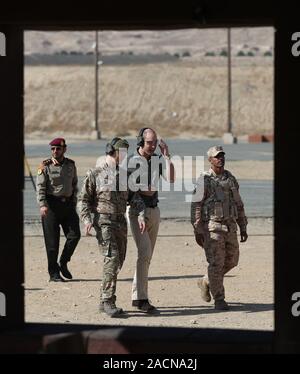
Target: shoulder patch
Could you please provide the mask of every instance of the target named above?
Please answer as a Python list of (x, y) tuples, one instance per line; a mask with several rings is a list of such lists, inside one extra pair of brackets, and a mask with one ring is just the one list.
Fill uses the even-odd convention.
[(233, 177), (232, 173), (226, 169), (224, 171), (227, 175), (229, 177)]
[(52, 159), (50, 158), (45, 160), (42, 162), (43, 167), (44, 166), (46, 166), (51, 164), (52, 163)]

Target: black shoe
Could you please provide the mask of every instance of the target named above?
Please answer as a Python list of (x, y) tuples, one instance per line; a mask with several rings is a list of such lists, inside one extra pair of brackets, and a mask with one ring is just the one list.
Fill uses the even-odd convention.
[(59, 273), (57, 273), (50, 275), (49, 283), (50, 282), (64, 282), (64, 280), (60, 275)]
[(68, 279), (72, 279), (72, 275), (68, 269), (67, 264), (68, 263), (60, 263), (60, 271), (63, 276)]
[(225, 311), (229, 310), (229, 306), (225, 300), (216, 300), (215, 303), (215, 309), (218, 310), (225, 310), (223, 311), (227, 310)]
[(146, 300), (133, 300), (132, 302), (132, 306), (136, 307), (139, 311), (150, 314), (158, 314), (159, 312), (156, 307), (150, 304), (148, 299), (144, 299)]

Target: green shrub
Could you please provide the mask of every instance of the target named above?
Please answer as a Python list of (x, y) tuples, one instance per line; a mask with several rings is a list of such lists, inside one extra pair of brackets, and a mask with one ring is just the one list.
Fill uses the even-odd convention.
[(213, 51), (209, 51), (205, 53), (205, 56), (216, 56), (215, 52)]
[(238, 57), (242, 56), (242, 57), (246, 55), (244, 51), (240, 50), (237, 54), (237, 56), (240, 56)]
[(272, 52), (270, 51), (265, 51), (264, 54), (264, 56), (272, 56)]
[(221, 53), (220, 51), (220, 56), (224, 56), (224, 57), (228, 56), (228, 53), (226, 49), (222, 49)]
[(182, 57), (190, 57), (191, 55), (189, 51), (185, 51), (184, 53), (183, 51)]

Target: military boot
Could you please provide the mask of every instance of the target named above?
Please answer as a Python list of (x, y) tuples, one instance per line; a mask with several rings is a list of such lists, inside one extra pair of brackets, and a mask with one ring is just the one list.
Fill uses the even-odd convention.
[(208, 281), (203, 277), (197, 281), (197, 284), (201, 291), (201, 296), (204, 301), (209, 302), (211, 301), (211, 295), (210, 293)]
[(229, 306), (225, 300), (215, 300), (215, 309), (218, 310), (229, 310)]
[(64, 280), (60, 275), (59, 273), (54, 273), (50, 275), (49, 283), (50, 282), (64, 282)]
[(68, 269), (67, 264), (68, 263), (64, 263), (60, 262), (60, 271), (63, 276), (68, 279), (72, 279), (72, 275)]
[(122, 308), (117, 308), (114, 300), (110, 299), (108, 300), (104, 300), (103, 303), (103, 312), (105, 313), (109, 316), (113, 318), (114, 317), (116, 317), (124, 313)]
[(103, 313), (104, 311), (104, 301), (101, 300), (99, 304), (99, 305), (98, 309), (100, 313)]
[[(104, 311), (104, 302), (101, 298), (100, 301), (98, 309), (100, 313), (103, 313)], [(111, 299), (111, 300), (115, 302), (116, 301), (116, 297), (114, 294)]]

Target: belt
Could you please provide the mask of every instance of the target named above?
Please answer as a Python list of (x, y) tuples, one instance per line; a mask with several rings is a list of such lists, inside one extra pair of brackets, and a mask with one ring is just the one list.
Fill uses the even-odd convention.
[(157, 204), (151, 204), (153, 205), (148, 204), (150, 205), (145, 204), (146, 208), (154, 208), (158, 206)]
[(119, 218), (124, 217), (124, 213), (99, 213), (100, 217), (101, 215), (106, 217), (106, 218), (115, 220), (117, 219), (121, 219)]
[(71, 197), (60, 196), (48, 195), (47, 194), (46, 199), (62, 202), (64, 203), (69, 202), (71, 201)]

